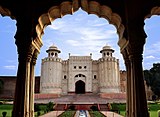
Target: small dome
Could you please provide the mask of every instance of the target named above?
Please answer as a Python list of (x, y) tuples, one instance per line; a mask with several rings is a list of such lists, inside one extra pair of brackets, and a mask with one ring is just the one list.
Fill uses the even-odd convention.
[(106, 45), (105, 45), (100, 52), (101, 53), (104, 51), (109, 51), (114, 52), (114, 50), (110, 47), (112, 46)]
[(56, 52), (60, 53), (60, 49), (59, 51), (58, 49), (55, 45), (51, 45), (53, 46), (50, 46), (48, 50), (45, 52), (54, 51), (58, 51)]
[(53, 45), (49, 47), (49, 51), (50, 49), (53, 50), (51, 49), (58, 50), (58, 48), (54, 45)]
[(111, 49), (111, 48), (112, 47), (107, 45), (103, 47), (102, 50)]

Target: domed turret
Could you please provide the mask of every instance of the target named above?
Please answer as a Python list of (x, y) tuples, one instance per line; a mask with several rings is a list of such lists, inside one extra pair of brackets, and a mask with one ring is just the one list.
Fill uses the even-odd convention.
[(45, 51), (48, 53), (48, 57), (44, 57), (46, 58), (42, 59), (41, 78), (40, 83), (41, 81), (40, 86), (40, 93), (45, 93), (56, 94), (60, 95), (62, 92), (62, 83), (61, 85), (62, 79), (61, 80), (62, 76), (62, 62), (61, 58), (58, 58), (58, 54), (60, 53), (60, 49), (59, 51), (58, 49), (55, 45), (51, 45), (53, 46), (50, 46), (48, 50)]
[(111, 48), (112, 47), (107, 45), (105, 46), (104, 46), (100, 52), (101, 54), (102, 52), (102, 57), (112, 57), (112, 53), (115, 51)]
[(55, 45), (51, 45), (53, 46), (50, 46), (48, 50), (45, 51), (48, 53), (48, 57), (58, 57), (58, 53), (61, 53), (60, 49), (59, 51), (58, 49)]

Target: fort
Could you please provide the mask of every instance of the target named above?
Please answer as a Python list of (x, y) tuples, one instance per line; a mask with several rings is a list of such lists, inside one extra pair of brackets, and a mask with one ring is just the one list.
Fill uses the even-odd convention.
[[(49, 47), (49, 48), (46, 52), (48, 53), (48, 57), (43, 58), (42, 61), (41, 72), (41, 76), (36, 76), (35, 79), (35, 86), (34, 91), (35, 95), (35, 99), (50, 99), (59, 97), (64, 96), (76, 94), (88, 94), (97, 95), (102, 98), (113, 99), (121, 99), (125, 100), (126, 98), (126, 82), (127, 76), (126, 71), (119, 70), (119, 60), (112, 56), (114, 51), (110, 46), (104, 46), (100, 52), (101, 54), (102, 52), (102, 57), (97, 60), (92, 60), (92, 54), (89, 55), (91, 56), (73, 56), (69, 55), (69, 59), (67, 60), (63, 60), (58, 56), (61, 51), (54, 45), (53, 45)], [(0, 94), (0, 98), (11, 99), (15, 98), (14, 97), (16, 82), (16, 76), (0, 76), (0, 78), (3, 83), (3, 87), (1, 90)], [(153, 94), (149, 87), (148, 88), (146, 84), (145, 86), (147, 98), (149, 100), (151, 100)]]

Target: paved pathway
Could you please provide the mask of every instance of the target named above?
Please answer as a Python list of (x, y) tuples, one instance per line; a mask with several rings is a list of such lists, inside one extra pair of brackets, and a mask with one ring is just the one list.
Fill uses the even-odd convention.
[(65, 111), (52, 111), (44, 115), (40, 116), (41, 117), (56, 117)]
[(113, 112), (107, 111), (101, 111), (101, 113), (102, 113), (108, 117), (125, 117), (123, 116)]

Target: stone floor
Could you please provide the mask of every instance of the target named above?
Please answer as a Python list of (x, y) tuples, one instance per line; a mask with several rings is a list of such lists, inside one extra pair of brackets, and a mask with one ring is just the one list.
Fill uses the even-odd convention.
[(59, 104), (103, 104), (116, 102), (119, 103), (127, 102), (126, 101), (125, 99), (116, 99), (106, 98), (102, 98), (98, 95), (88, 94), (77, 94), (73, 95), (69, 95), (63, 96), (57, 98), (47, 99), (35, 99), (35, 103), (44, 103), (53, 102)]

